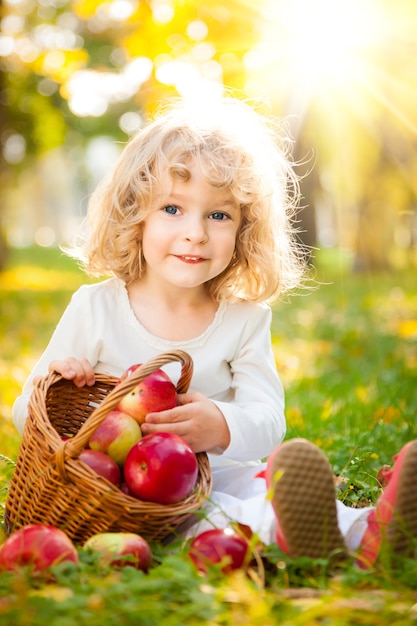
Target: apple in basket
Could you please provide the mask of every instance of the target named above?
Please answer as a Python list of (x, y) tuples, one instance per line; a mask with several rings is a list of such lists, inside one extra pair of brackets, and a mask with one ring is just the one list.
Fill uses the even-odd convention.
[(148, 542), (139, 534), (128, 532), (103, 532), (92, 536), (84, 543), (83, 548), (89, 550), (100, 553), (100, 560), (104, 563), (119, 568), (126, 566), (131, 566), (143, 571), (147, 572), (152, 563), (152, 553)]
[(113, 410), (108, 414), (97, 428), (89, 439), (88, 444), (91, 449), (98, 450), (110, 456), (119, 466), (123, 466), (127, 455), (132, 446), (142, 437), (141, 428), (137, 421), (132, 417), (120, 411)]
[[(174, 408), (177, 404), (177, 393), (175, 385), (166, 373), (162, 370), (158, 369), (149, 375), (122, 398), (116, 407), (117, 410), (124, 412), (136, 419), (141, 424), (144, 422), (147, 414), (151, 412), (157, 412)], [(120, 383), (127, 379), (136, 369), (140, 367), (140, 364), (135, 364), (130, 367), (124, 372), (119, 381)]]
[(98, 450), (84, 449), (80, 453), (78, 458), (92, 469), (99, 475), (105, 478), (115, 485), (120, 486), (122, 479), (121, 471), (117, 463), (108, 455)]
[(211, 529), (201, 533), (192, 540), (189, 549), (189, 555), (192, 561), (199, 571), (206, 572), (210, 565), (220, 564), (222, 572), (227, 574), (236, 569), (244, 568), (247, 566), (250, 556), (249, 543), (245, 537), (230, 528), (223, 529)]
[(198, 474), (198, 463), (197, 458), (189, 445), (178, 435), (166, 432), (159, 432), (145, 436), (132, 447), (127, 456), (124, 467), (124, 477), (127, 487), (133, 495), (142, 500), (163, 504), (170, 504), (180, 501), (191, 493), (196, 483)]
[(124, 494), (134, 498), (135, 496), (130, 490), (125, 481), (123, 481), (120, 486), (120, 489)]
[(19, 567), (29, 566), (35, 571), (42, 571), (64, 561), (78, 562), (78, 553), (70, 538), (61, 530), (51, 525), (37, 524), (32, 524), (23, 527), (13, 532), (0, 547), (0, 570), (13, 570)]

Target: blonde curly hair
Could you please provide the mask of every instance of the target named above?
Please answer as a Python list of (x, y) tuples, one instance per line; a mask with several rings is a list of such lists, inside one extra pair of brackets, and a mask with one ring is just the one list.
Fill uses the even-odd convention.
[(234, 254), (227, 268), (206, 285), (213, 299), (241, 299), (249, 301), (271, 301), (299, 284), (303, 271), (303, 252), (296, 240), (293, 219), (298, 197), (298, 182), (288, 155), (291, 142), (282, 132), (282, 125), (260, 114), (252, 107), (235, 98), (225, 98), (207, 111), (192, 110), (183, 103), (177, 103), (164, 110), (129, 140), (110, 174), (98, 186), (91, 196), (88, 207), (86, 236), (78, 248), (71, 251), (81, 262), (86, 272), (93, 276), (117, 276), (127, 284), (142, 277), (147, 268), (141, 246), (142, 224), (159, 189), (162, 173), (168, 171), (173, 178), (189, 179), (191, 175), (187, 167), (190, 160), (197, 163), (208, 183), (216, 188), (231, 193), (241, 210), (241, 221), (238, 229)]

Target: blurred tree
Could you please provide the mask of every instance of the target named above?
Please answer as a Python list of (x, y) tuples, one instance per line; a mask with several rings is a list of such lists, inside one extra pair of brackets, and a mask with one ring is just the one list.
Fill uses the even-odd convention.
[[(3, 133), (8, 127), (8, 108), (6, 104), (5, 89), (5, 73), (0, 64), (0, 138), (3, 138)], [(1, 217), (1, 211), (0, 213), (0, 272), (3, 267), (7, 258), (7, 248), (6, 239), (4, 233), (4, 228)], [(5, 160), (3, 155), (3, 151), (0, 151), (0, 189), (4, 189), (7, 183), (6, 170), (7, 169)], [(2, 12), (2, 0), (0, 0), (0, 16)]]
[(31, 160), (59, 146), (84, 146), (94, 136), (105, 135), (122, 142), (144, 123), (143, 117), (169, 95), (199, 96), (201, 102), (214, 90), (227, 86), (235, 95), (269, 101), (274, 113), (290, 116), (290, 130), (296, 139), (295, 158), (305, 163), (298, 170), (304, 177), (301, 182), (304, 208), (299, 213), (301, 239), (309, 245), (344, 245), (355, 251), (357, 268), (374, 268), (392, 265), (399, 243), (415, 242), (413, 219), (405, 220), (403, 214), (412, 215), (417, 197), (415, 165), (417, 147), (416, 64), (412, 53), (416, 45), (417, 19), (415, 0), (398, 0), (393, 7), (381, 0), (260, 0), (256, 3), (246, 0), (75, 0), (0, 0), (1, 14), (0, 52), (0, 137), (4, 172), (11, 167), (15, 173), (28, 168)]
[(405, 246), (416, 246), (415, 215), (417, 200), (417, 77), (414, 51), (417, 44), (417, 6), (414, 0), (399, 0), (394, 4), (378, 0), (314, 0), (271, 0), (265, 4), (265, 17), (258, 43), (249, 55), (249, 83), (252, 93), (267, 94), (274, 104), (274, 108), (291, 117), (297, 141), (296, 151), (302, 160), (308, 157), (314, 172), (300, 182), (305, 200), (316, 209), (318, 245), (341, 245), (354, 252), (354, 269), (385, 269), (411, 257), (405, 254)]
[(2, 70), (6, 73), (5, 102), (10, 113), (7, 128), (3, 125), (3, 133), (20, 133), (26, 140), (26, 155), (37, 154), (63, 143), (69, 131), (74, 131), (84, 138), (101, 134), (124, 138), (130, 132), (116, 123), (125, 112), (150, 109), (163, 98), (184, 90), (198, 87), (192, 79), (206, 78), (218, 84), (230, 84), (236, 89), (242, 89), (245, 81), (244, 55), (254, 43), (256, 34), (255, 24), (259, 16), (258, 8), (247, 5), (244, 11), (240, 0), (233, 0), (226, 5), (219, 0), (196, 2), (189, 0), (140, 0), (115, 0), (109, 3), (98, 0), (41, 0), (22, 0), (6, 4), (3, 13), (3, 45), (9, 52), (0, 56)]
[(203, 82), (208, 81), (214, 88), (226, 83), (238, 90), (243, 88), (245, 79), (244, 56), (255, 41), (255, 24), (260, 15), (257, 7), (245, 6), (238, 0), (231, 0), (226, 6), (219, 0), (196, 2), (189, 0), (115, 0), (108, 2), (97, 0), (5, 0), (1, 6), (0, 54), (1, 87), (0, 134), (3, 171), (12, 171), (14, 177), (29, 169), (34, 160), (62, 145), (70, 146), (85, 145), (92, 137), (104, 135), (122, 142), (143, 124), (143, 116), (166, 97), (203, 88)]

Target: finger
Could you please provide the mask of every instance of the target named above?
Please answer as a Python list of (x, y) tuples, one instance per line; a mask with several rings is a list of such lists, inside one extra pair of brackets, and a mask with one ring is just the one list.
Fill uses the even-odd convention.
[(147, 414), (145, 419), (145, 423), (160, 424), (165, 424), (178, 422), (183, 420), (183, 410), (178, 410), (178, 406), (176, 408), (158, 412), (152, 412)]
[(60, 374), (65, 378), (70, 379), (74, 378), (76, 376), (76, 372), (73, 366), (70, 362), (70, 358), (65, 360), (56, 360), (52, 361), (49, 365), (49, 372), (56, 372)]
[(188, 404), (199, 401), (203, 398), (202, 394), (198, 392), (187, 392), (189, 393), (178, 394), (177, 397), (179, 404), (182, 405)]
[(86, 384), (90, 386), (94, 384), (95, 380), (94, 371), (87, 359), (77, 359), (73, 357), (70, 357), (64, 360), (56, 360), (51, 362), (49, 366), (49, 371), (56, 371), (62, 375), (66, 379), (71, 380), (79, 387), (86, 385)]
[(95, 381), (95, 373), (90, 363), (86, 358), (82, 358), (80, 361), (84, 373), (85, 379), (87, 385), (90, 386), (94, 385)]
[(184, 423), (164, 423), (160, 424), (150, 423), (145, 422), (141, 426), (143, 436), (160, 432), (167, 432), (175, 434), (180, 436), (186, 440), (187, 431)]

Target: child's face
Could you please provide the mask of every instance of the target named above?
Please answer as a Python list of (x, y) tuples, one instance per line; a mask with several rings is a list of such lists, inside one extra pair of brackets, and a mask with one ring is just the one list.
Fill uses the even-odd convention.
[(187, 181), (172, 179), (167, 171), (161, 185), (162, 191), (144, 222), (142, 236), (143, 253), (146, 263), (146, 276), (168, 284), (190, 289), (199, 287), (225, 270), (231, 261), (235, 246), (236, 235), (240, 224), (241, 213), (231, 194), (211, 186), (205, 181), (197, 165), (193, 162), (188, 165), (192, 177)]

